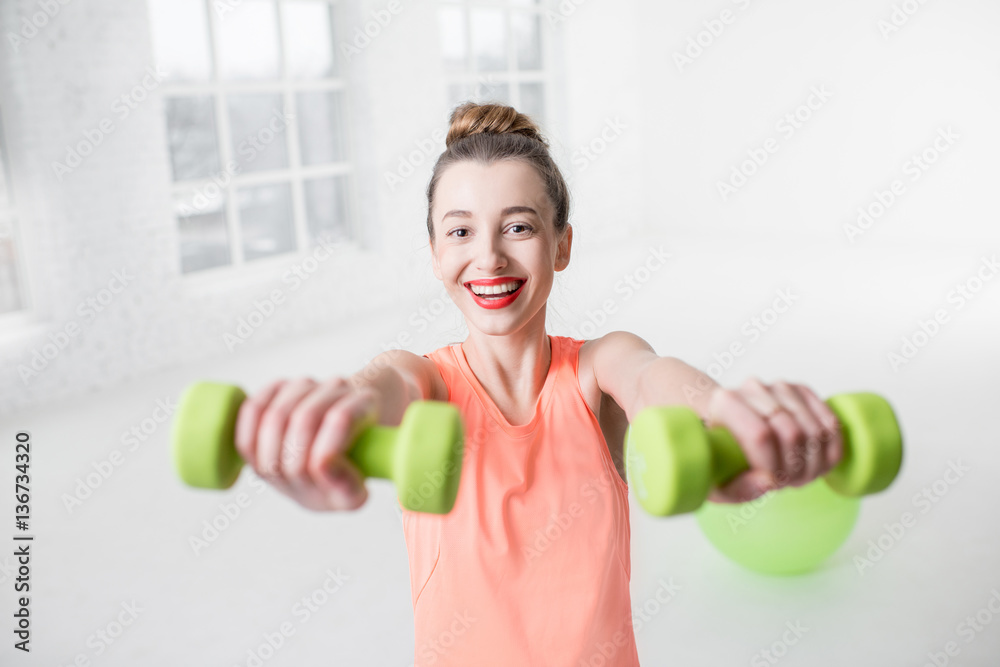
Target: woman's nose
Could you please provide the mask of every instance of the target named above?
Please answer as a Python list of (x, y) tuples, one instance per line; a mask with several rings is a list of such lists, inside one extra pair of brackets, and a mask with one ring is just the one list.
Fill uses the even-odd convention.
[(476, 250), (476, 263), (479, 270), (486, 272), (495, 272), (503, 267), (507, 264), (502, 242), (502, 239), (491, 237), (480, 237)]

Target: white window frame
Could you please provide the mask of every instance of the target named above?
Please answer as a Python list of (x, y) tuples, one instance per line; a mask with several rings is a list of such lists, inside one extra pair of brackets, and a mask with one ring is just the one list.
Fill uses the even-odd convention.
[[(192, 294), (202, 294), (215, 288), (225, 291), (237, 286), (270, 281), (282, 273), (299, 257), (305, 256), (310, 250), (304, 190), (304, 180), (346, 175), (346, 223), (349, 239), (340, 243), (360, 248), (357, 220), (358, 175), (351, 140), (351, 94), (344, 65), (337, 50), (343, 30), (340, 0), (308, 0), (332, 6), (334, 12), (332, 50), (337, 68), (336, 76), (325, 79), (292, 79), (287, 74), (282, 5), (287, 1), (301, 2), (303, 0), (268, 0), (276, 5), (278, 38), (281, 45), (279, 56), (279, 76), (274, 80), (236, 82), (220, 79), (218, 57), (220, 16), (214, 8), (214, 0), (203, 0), (207, 14), (209, 46), (212, 60), (212, 78), (202, 82), (164, 82), (161, 86), (163, 98), (194, 96), (211, 97), (214, 104), (216, 138), (221, 173), (233, 158), (227, 104), (230, 95), (253, 93), (281, 93), (284, 110), (295, 114), (285, 131), (289, 164), (286, 168), (235, 174), (224, 190), (225, 208), (231, 263), (184, 274), (180, 263), (179, 244), (176, 256), (179, 276), (184, 290)], [(296, 248), (290, 251), (248, 261), (244, 260), (242, 236), (237, 217), (237, 189), (242, 187), (290, 183), (295, 232)], [(339, 91), (341, 95), (341, 130), (347, 161), (335, 164), (303, 166), (301, 162), (296, 92)], [(213, 182), (213, 177), (177, 182), (171, 178), (171, 213), (179, 238), (179, 217), (172, 207), (176, 198), (197, 190)]]
[[(533, 118), (541, 127), (547, 127), (551, 118), (555, 115), (552, 73), (554, 60), (553, 39), (545, 14), (548, 9), (548, 0), (541, 0), (533, 5), (516, 4), (510, 0), (439, 0), (438, 7), (464, 7), (464, 29), (467, 55), (466, 71), (461, 73), (445, 71), (445, 90), (458, 83), (473, 87), (473, 92), (483, 85), (508, 83), (509, 89), (509, 104), (519, 111), (525, 111), (521, 106), (520, 83), (542, 83), (544, 113), (540, 118)], [(507, 39), (507, 70), (481, 72), (477, 70), (473, 51), (471, 47), (472, 31), (470, 10), (479, 8), (503, 9)], [(538, 15), (540, 47), (542, 61), (540, 70), (522, 70), (518, 68), (511, 24), (511, 13), (533, 13)], [(489, 96), (475, 95), (472, 100), (481, 102), (493, 99)]]
[(10, 156), (10, 144), (5, 139), (5, 126), (3, 122), (2, 111), (0, 109), (0, 161), (7, 194), (6, 204), (0, 202), (0, 238), (10, 237), (14, 249), (15, 259), (15, 268), (22, 307), (17, 310), (0, 313), (0, 329), (7, 333), (23, 332), (26, 328), (37, 324), (36, 310), (33, 301), (30, 277), (26, 268), (26, 259), (24, 251), (24, 235), (19, 233), (20, 221), (15, 203), (14, 187)]

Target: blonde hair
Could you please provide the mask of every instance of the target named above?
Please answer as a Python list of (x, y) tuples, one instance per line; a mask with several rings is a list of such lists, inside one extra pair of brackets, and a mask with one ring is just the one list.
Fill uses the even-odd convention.
[(428, 206), (427, 227), (430, 239), (433, 245), (434, 233), (432, 214), (435, 190), (440, 177), (448, 167), (458, 162), (473, 161), (488, 166), (500, 160), (521, 160), (532, 166), (542, 179), (555, 213), (553, 222), (558, 235), (567, 227), (570, 206), (569, 191), (564, 178), (549, 153), (549, 145), (531, 118), (509, 106), (491, 103), (481, 104), (467, 102), (453, 109), (446, 141), (446, 149), (436, 162), (427, 191)]

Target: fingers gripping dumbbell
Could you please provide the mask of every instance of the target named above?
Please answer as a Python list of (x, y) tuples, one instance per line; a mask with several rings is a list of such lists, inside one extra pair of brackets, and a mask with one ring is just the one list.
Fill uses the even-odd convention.
[[(721, 486), (750, 467), (745, 456), (733, 436), (723, 427), (706, 428), (695, 412), (685, 406), (652, 406), (643, 410), (626, 429), (625, 443), (628, 478), (640, 503), (647, 512), (659, 517), (695, 511), (705, 502), (713, 486)], [(899, 426), (892, 409), (886, 400), (871, 392), (835, 395), (826, 401), (840, 422), (844, 448), (841, 462), (823, 478), (832, 489), (843, 496), (856, 497), (879, 492), (889, 486), (898, 473), (902, 459), (902, 439)]]
[[(463, 428), (459, 412), (453, 404), (440, 401), (415, 401), (409, 405), (398, 427), (371, 425), (359, 434), (348, 453), (348, 457), (363, 475), (395, 481), (400, 502), (407, 510), (446, 514), (452, 509), (458, 491), (464, 448)], [(244, 390), (232, 385), (199, 381), (189, 386), (181, 396), (172, 432), (172, 448), (175, 467), (182, 480), (190, 486), (212, 489), (226, 489), (234, 484), (244, 463), (235, 446), (235, 429), (239, 409), (246, 397)]]

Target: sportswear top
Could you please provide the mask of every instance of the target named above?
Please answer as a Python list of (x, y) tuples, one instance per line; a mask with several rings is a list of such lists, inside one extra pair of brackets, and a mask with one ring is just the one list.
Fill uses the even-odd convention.
[(401, 510), (408, 553), (415, 626), (415, 667), (441, 666), (452, 667), (579, 667), (584, 666), (635, 667), (639, 664), (631, 617), (630, 583), (630, 530), (627, 486), (617, 472), (598, 420), (583, 396), (578, 377), (579, 351), (585, 340), (549, 335), (552, 361), (529, 423), (510, 425), (479, 382), (458, 343), (422, 355), (434, 361), (448, 387), (448, 401), (456, 405), (463, 419), (465, 444), (459, 488), (452, 512), (442, 515)]

